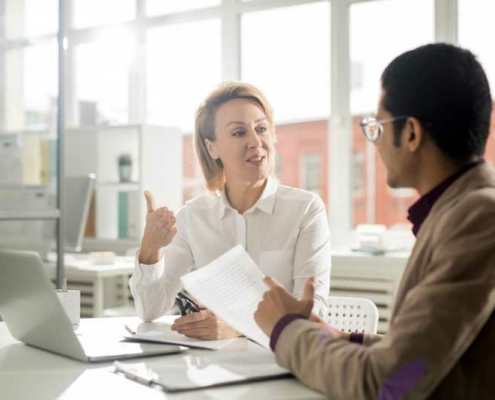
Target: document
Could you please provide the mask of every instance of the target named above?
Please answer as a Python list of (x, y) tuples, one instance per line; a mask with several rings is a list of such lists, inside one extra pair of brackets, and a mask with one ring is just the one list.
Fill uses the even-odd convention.
[(211, 355), (199, 356), (186, 355), (177, 357), (167, 357), (167, 361), (159, 363), (150, 361), (130, 364), (119, 362), (114, 363), (114, 372), (148, 386), (157, 385), (169, 392), (178, 392), (188, 390), (279, 378), (286, 378), (291, 376), (289, 371), (277, 365), (274, 354), (256, 345), (257, 349), (251, 349), (247, 352), (212, 352)]
[(217, 350), (222, 348), (233, 342), (236, 338), (221, 340), (216, 340), (206, 341), (190, 338), (171, 329), (172, 324), (163, 322), (152, 322), (150, 323), (142, 323), (138, 325), (135, 332), (131, 332), (133, 330), (126, 326), (126, 328), (131, 334), (124, 337), (128, 340), (180, 345), (197, 348), (213, 350)]
[(263, 274), (240, 244), (233, 248), (206, 266), (186, 275), (181, 278), (185, 289), (195, 297), (221, 319), (238, 331), (265, 348), (269, 348), (269, 338), (258, 326), (254, 319), (254, 313), (267, 288), (263, 281)]

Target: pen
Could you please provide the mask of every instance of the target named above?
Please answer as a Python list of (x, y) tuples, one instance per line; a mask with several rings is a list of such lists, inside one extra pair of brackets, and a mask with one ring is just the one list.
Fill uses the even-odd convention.
[(184, 316), (192, 313), (201, 311), (201, 307), (190, 298), (183, 293), (179, 291), (176, 298), (176, 302), (179, 308), (181, 315)]
[(128, 325), (125, 325), (125, 328), (129, 333), (133, 335), (137, 333), (131, 329)]
[(135, 366), (131, 365), (126, 365), (116, 360), (113, 364), (115, 373), (119, 373), (123, 374), (126, 378), (137, 382), (144, 385), (150, 386), (154, 384), (159, 385), (161, 384), (157, 380), (157, 375), (151, 369), (147, 368), (143, 365), (139, 365)]

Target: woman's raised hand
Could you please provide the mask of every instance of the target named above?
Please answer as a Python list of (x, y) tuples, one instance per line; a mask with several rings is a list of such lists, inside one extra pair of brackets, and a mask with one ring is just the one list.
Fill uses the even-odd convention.
[(161, 259), (161, 248), (166, 246), (170, 243), (177, 232), (175, 225), (176, 219), (173, 212), (166, 207), (156, 208), (155, 202), (153, 196), (150, 191), (145, 191), (144, 195), (146, 199), (147, 207), (146, 223), (139, 253), (139, 262), (143, 264), (153, 264), (157, 262)]

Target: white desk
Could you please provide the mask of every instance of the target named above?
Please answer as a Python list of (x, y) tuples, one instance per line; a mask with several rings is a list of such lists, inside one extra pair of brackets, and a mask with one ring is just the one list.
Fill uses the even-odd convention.
[[(111, 372), (111, 363), (86, 364), (27, 346), (13, 339), (4, 322), (0, 322), (0, 396), (1, 400), (89, 399), (93, 400), (100, 399), (132, 400), (175, 399), (185, 400), (192, 399), (223, 399), (227, 400), (242, 399), (322, 399), (327, 398), (308, 388), (293, 378), (229, 386), (212, 389), (198, 390), (173, 394), (146, 387)], [(98, 329), (124, 334), (123, 325), (130, 322), (136, 322), (137, 318), (101, 318), (99, 319), (83, 319), (80, 324)], [(207, 354), (213, 358), (215, 353), (207, 350), (190, 350), (182, 354), (136, 359), (128, 362), (141, 362), (145, 360), (151, 366), (158, 363), (162, 365), (171, 357), (181, 357)], [(239, 339), (218, 352), (245, 352), (256, 345), (244, 339)]]
[[(89, 259), (85, 260), (79, 260), (66, 257), (65, 263), (65, 276), (67, 279), (69, 288), (80, 290), (84, 295), (82, 288), (70, 284), (73, 282), (88, 282), (92, 284), (92, 309), (89, 316), (98, 317), (103, 316), (104, 304), (104, 280), (107, 278), (119, 278), (123, 281), (121, 283), (122, 291), (121, 296), (126, 302), (129, 296), (128, 281), (127, 277), (133, 273), (134, 265), (134, 257), (116, 257), (115, 262), (103, 265), (92, 265)], [(56, 276), (56, 267), (55, 263), (50, 261), (45, 264), (45, 269), (50, 279), (54, 280)], [(84, 303), (80, 306), (84, 307)], [(82, 313), (84, 316), (84, 309)]]

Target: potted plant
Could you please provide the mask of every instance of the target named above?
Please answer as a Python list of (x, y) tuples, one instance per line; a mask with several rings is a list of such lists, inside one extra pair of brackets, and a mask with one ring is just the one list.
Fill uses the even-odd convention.
[(118, 156), (119, 178), (121, 182), (129, 182), (131, 181), (132, 173), (132, 156), (129, 154), (122, 154)]

